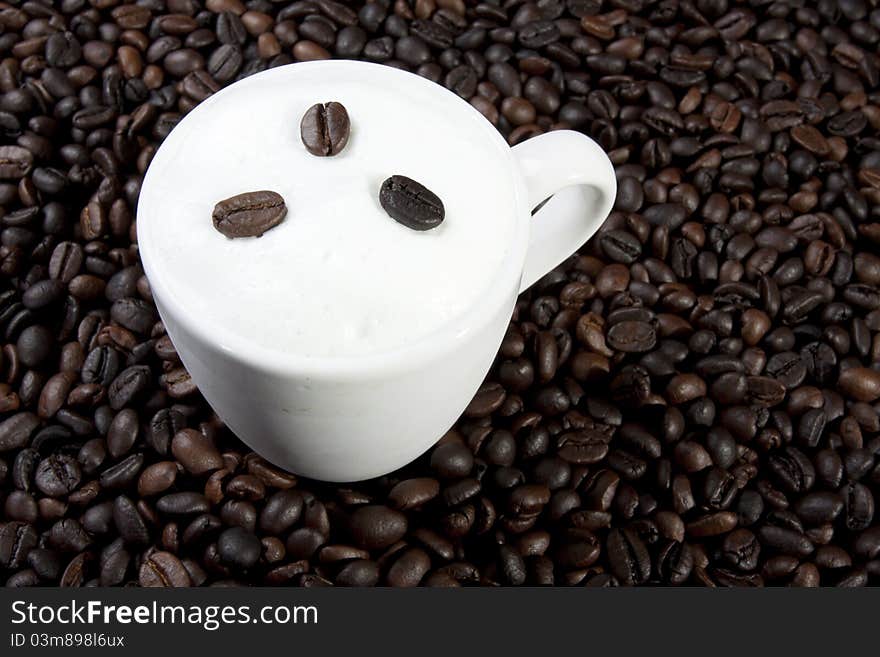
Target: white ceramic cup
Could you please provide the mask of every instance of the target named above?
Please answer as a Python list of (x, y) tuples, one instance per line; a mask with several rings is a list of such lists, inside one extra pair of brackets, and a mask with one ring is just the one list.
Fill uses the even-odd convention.
[[(418, 76), (389, 67), (353, 61), (319, 61), (278, 67), (235, 83), (242, 86), (257, 77), (292, 86), (303, 72), (325, 71), (387, 89), (403, 89), (427, 99), (454, 118), (471, 121), (478, 116), (490, 138), (463, 157), (479, 158), (487, 168), (505, 172), (510, 182), (509, 194), (516, 199), (516, 214), (508, 223), (514, 234), (511, 247), (487, 294), (457, 321), (442, 327), (426, 338), (391, 352), (349, 359), (300, 357), (296, 354), (268, 350), (211, 324), (178, 303), (170, 292), (175, 283), (163, 274), (153, 238), (155, 196), (160, 193), (154, 180), (162, 176), (163, 148), (176, 141), (173, 130), (152, 162), (141, 191), (137, 215), (139, 251), (161, 317), (180, 358), (200, 390), (217, 414), (245, 443), (272, 462), (297, 474), (328, 481), (354, 481), (383, 475), (417, 458), (450, 428), (469, 403), (489, 370), (508, 325), (517, 295), (578, 249), (599, 227), (612, 208), (617, 183), (609, 158), (595, 142), (580, 133), (563, 130), (540, 135), (510, 149), (499, 133), (471, 105), (443, 87)], [(197, 129), (200, 112), (198, 107), (182, 121)], [(534, 217), (531, 210), (552, 195)], [(221, 103), (225, 89), (211, 98)]]

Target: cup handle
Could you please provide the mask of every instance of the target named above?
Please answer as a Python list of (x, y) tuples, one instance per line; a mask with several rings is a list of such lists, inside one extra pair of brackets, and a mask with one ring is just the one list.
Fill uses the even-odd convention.
[(531, 209), (553, 196), (531, 219), (529, 244), (521, 281), (520, 292), (526, 289), (578, 249), (596, 232), (611, 210), (615, 199), (617, 186), (615, 173), (609, 158), (596, 142), (582, 134), (571, 130), (560, 130), (537, 136), (513, 147), (513, 152), (525, 180)]

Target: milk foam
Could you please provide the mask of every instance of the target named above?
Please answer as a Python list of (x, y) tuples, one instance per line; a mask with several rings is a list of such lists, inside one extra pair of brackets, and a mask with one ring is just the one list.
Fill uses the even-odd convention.
[[(324, 73), (298, 75), (289, 86), (257, 75), (206, 101), (193, 118), (177, 127), (156, 158), (148, 175), (150, 210), (139, 222), (150, 221), (152, 263), (180, 305), (209, 325), (219, 326), (266, 347), (305, 356), (352, 356), (379, 353), (409, 344), (456, 320), (485, 293), (511, 246), (515, 211), (509, 172), (483, 156), (492, 137), (462, 107), (460, 115), (438, 105), (434, 96), (409, 89), (381, 88), (358, 81)], [(260, 238), (227, 239), (212, 226), (211, 213), (216, 202), (239, 193), (264, 189), (281, 193), (289, 211), (284, 221)], [(446, 221), (433, 231), (417, 232), (398, 224), (382, 210), (377, 197), (383, 179), (401, 173), (422, 183), (443, 199)], [(346, 149), (337, 157), (321, 158), (309, 155), (299, 138), (299, 121), (311, 104), (334, 100), (346, 105), (353, 131)]]

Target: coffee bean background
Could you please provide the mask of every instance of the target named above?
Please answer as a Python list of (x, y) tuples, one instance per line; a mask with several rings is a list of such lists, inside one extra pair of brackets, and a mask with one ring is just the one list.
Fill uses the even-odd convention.
[[(9, 586), (273, 584), (277, 585), (824, 585), (857, 586), (880, 583), (880, 458), (880, 12), (865, 0), (383, 0), (371, 2), (233, 0), (47, 1), (0, 3), (0, 411), (0, 578)], [(134, 217), (141, 178), (158, 145), (185, 113), (224, 85), (269, 67), (327, 57), (358, 58), (408, 69), (446, 86), (476, 107), (512, 144), (563, 126), (588, 133), (610, 153), (620, 184), (615, 209), (593, 241), (522, 295), (490, 375), (455, 427), (426, 456), (388, 477), (347, 487), (299, 480), (250, 452), (214, 417), (181, 365), (160, 323), (136, 251)]]

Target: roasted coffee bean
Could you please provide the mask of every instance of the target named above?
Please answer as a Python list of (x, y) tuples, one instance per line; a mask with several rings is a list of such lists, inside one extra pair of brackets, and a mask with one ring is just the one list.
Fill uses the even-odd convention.
[(787, 447), (783, 453), (773, 455), (768, 461), (769, 468), (776, 475), (783, 486), (792, 492), (798, 493), (807, 491), (812, 487), (815, 480), (815, 471), (809, 459), (799, 449), (792, 447)]
[(657, 572), (663, 582), (674, 585), (683, 584), (688, 580), (692, 573), (694, 565), (693, 553), (688, 545), (679, 541), (670, 541), (659, 553), (657, 565)]
[(405, 226), (414, 230), (423, 231), (435, 228), (441, 224), (445, 217), (445, 210), (442, 201), (432, 192), (416, 181), (401, 175), (395, 175), (383, 181), (379, 195), (379, 200), (382, 207), (391, 218)]
[(406, 516), (399, 512), (380, 505), (368, 505), (359, 508), (352, 514), (349, 520), (349, 529), (356, 543), (368, 550), (374, 550), (386, 548), (402, 538), (407, 528)]
[(224, 563), (239, 569), (248, 569), (254, 566), (259, 561), (262, 550), (262, 546), (258, 538), (252, 533), (240, 527), (233, 527), (226, 530), (217, 538), (217, 551), (220, 558)]
[(91, 536), (87, 533), (82, 525), (77, 520), (70, 518), (65, 518), (54, 523), (47, 533), (47, 541), (50, 546), (62, 552), (82, 552), (91, 544), (92, 540)]
[(51, 332), (46, 327), (39, 325), (32, 325), (23, 329), (19, 335), (16, 343), (17, 355), (23, 365), (27, 367), (34, 367), (42, 365), (52, 353), (53, 349)]
[(731, 531), (736, 527), (737, 519), (737, 515), (731, 512), (722, 511), (705, 515), (695, 519), (686, 526), (687, 535), (694, 538), (703, 538), (723, 535)]
[(628, 529), (614, 529), (609, 533), (606, 545), (609, 560), (613, 574), (624, 584), (630, 586), (646, 582), (651, 574), (651, 560), (646, 547), (638, 535)]
[(445, 86), (452, 91), (463, 98), (468, 99), (472, 97), (476, 91), (479, 79), (476, 73), (472, 67), (466, 64), (463, 64), (454, 68), (447, 73), (444, 82)]
[(150, 537), (148, 529), (135, 504), (128, 497), (121, 495), (115, 499), (112, 509), (113, 522), (120, 536), (129, 544), (149, 544)]
[(609, 328), (607, 336), (607, 342), (609, 346), (623, 352), (634, 353), (647, 352), (655, 347), (657, 338), (655, 328), (649, 322), (628, 320), (616, 323)]
[(108, 388), (108, 398), (111, 408), (118, 410), (137, 401), (143, 395), (150, 383), (150, 369), (146, 366), (133, 366), (124, 370), (114, 378)]
[(301, 516), (303, 508), (303, 499), (299, 492), (291, 489), (275, 492), (267, 501), (259, 517), (259, 526), (261, 530), (277, 535), (282, 534), (294, 525)]
[(183, 563), (173, 554), (163, 551), (155, 551), (141, 565), (139, 571), (139, 582), (141, 586), (150, 587), (187, 587), (192, 584), (191, 579)]
[(393, 487), (388, 495), (388, 500), (395, 509), (402, 510), (421, 507), (440, 494), (440, 486), (438, 480), (431, 478), (416, 478), (402, 481)]
[(139, 431), (138, 418), (137, 413), (131, 409), (124, 409), (115, 416), (108, 429), (107, 438), (107, 443), (110, 455), (115, 458), (123, 456), (132, 448), (137, 440)]
[(123, 489), (129, 486), (138, 476), (143, 467), (144, 457), (142, 454), (134, 454), (107, 468), (101, 472), (99, 480), (102, 488), (109, 489)]
[(88, 384), (93, 383), (97, 383), (103, 386), (109, 385), (115, 378), (120, 368), (121, 363), (119, 353), (111, 347), (107, 346), (99, 346), (94, 349), (87, 355), (83, 364), (81, 375), (83, 382)]
[(389, 585), (397, 587), (411, 587), (418, 586), (431, 567), (431, 561), (429, 556), (422, 548), (415, 547), (406, 550), (396, 559), (388, 571), (387, 580)]
[(807, 446), (812, 447), (816, 447), (822, 438), (827, 422), (827, 417), (824, 409), (812, 409), (803, 414), (799, 421), (797, 431), (797, 436), (800, 441)]
[(192, 474), (199, 475), (221, 468), (224, 464), (221, 456), (209, 439), (193, 429), (185, 429), (175, 434), (171, 444), (171, 450), (176, 459)]
[(733, 567), (741, 571), (752, 571), (757, 567), (761, 548), (758, 539), (752, 531), (740, 528), (733, 531), (725, 536), (723, 544), (723, 554), (726, 561)]
[(325, 541), (325, 537), (319, 531), (306, 527), (294, 530), (288, 537), (286, 543), (287, 554), (292, 558), (297, 559), (309, 559)]
[(211, 54), (207, 61), (207, 71), (216, 82), (222, 83), (232, 81), (241, 69), (244, 63), (243, 55), (240, 47), (235, 44), (222, 44)]
[(346, 564), (340, 571), (336, 577), (335, 584), (343, 586), (356, 586), (360, 587), (369, 586), (375, 586), (378, 582), (380, 577), (380, 573), (378, 564), (367, 559), (356, 559)]
[(185, 419), (182, 414), (175, 410), (171, 409), (162, 409), (153, 416), (146, 430), (146, 438), (148, 443), (155, 451), (161, 455), (167, 455), (173, 438), (176, 433), (185, 427)]
[(0, 525), (0, 565), (7, 569), (16, 569), (24, 565), (31, 551), (38, 546), (39, 535), (31, 524), (24, 522), (12, 521)]
[(792, 509), (803, 521), (812, 525), (818, 525), (833, 522), (838, 515), (844, 510), (844, 499), (836, 493), (823, 491), (810, 493), (799, 500)]
[(40, 420), (35, 414), (28, 412), (20, 412), (0, 422), (0, 452), (7, 452), (21, 448), (26, 446), (31, 436), (40, 424)]
[(258, 191), (240, 194), (221, 201), (215, 205), (212, 215), (213, 224), (216, 229), (228, 238), (253, 237), (261, 237), (264, 233), (282, 222), (287, 213), (287, 209), (283, 198), (277, 193), (270, 191)]
[(346, 109), (341, 103), (335, 102), (319, 103), (309, 108), (301, 120), (300, 133), (303, 144), (310, 153), (317, 156), (335, 156), (343, 150), (348, 142), (350, 134), (350, 120)]
[(30, 151), (20, 146), (10, 145), (0, 146), (0, 179), (20, 179), (27, 175), (31, 171), (34, 159)]
[(47, 496), (58, 497), (71, 493), (79, 484), (81, 480), (81, 473), (80, 466), (74, 458), (66, 455), (52, 455), (40, 461), (35, 474), (35, 482), (38, 489)]
[(164, 514), (175, 516), (188, 515), (194, 515), (203, 513), (207, 513), (210, 509), (210, 505), (205, 496), (199, 493), (191, 492), (180, 492), (176, 493), (170, 493), (159, 498), (156, 502), (156, 509)]
[(843, 488), (845, 511), (845, 522), (848, 529), (853, 530), (862, 530), (870, 526), (874, 516), (874, 498), (870, 489), (861, 483), (851, 482)]
[(880, 398), (880, 371), (862, 367), (856, 367), (843, 370), (840, 374), (838, 381), (838, 387), (846, 394), (857, 401), (872, 402)]
[(636, 237), (626, 231), (620, 230), (613, 230), (602, 234), (600, 241), (604, 253), (613, 261), (626, 264), (630, 264), (639, 258), (642, 252), (642, 248), (641, 244)]
[(163, 461), (154, 464), (144, 469), (139, 478), (137, 487), (139, 495), (147, 497), (161, 493), (170, 488), (174, 483), (178, 474), (178, 468), (177, 464), (171, 461)]
[(602, 425), (594, 425), (593, 427), (582, 430), (564, 433), (557, 439), (557, 448), (559, 456), (566, 461), (579, 465), (596, 463), (605, 458), (609, 451), (609, 443), (613, 432), (610, 427)]
[(450, 442), (441, 445), (434, 449), (431, 455), (430, 462), (432, 470), (441, 478), (455, 478), (469, 475), (474, 465), (473, 453), (461, 443)]
[(674, 451), (675, 461), (687, 472), (697, 472), (703, 470), (712, 464), (711, 456), (703, 446), (694, 441), (685, 440), (676, 444)]
[(54, 248), (49, 264), (48, 274), (53, 278), (60, 280), (65, 283), (69, 283), (80, 270), (84, 260), (84, 253), (82, 247), (74, 242), (61, 242)]
[(791, 389), (795, 388), (801, 384), (806, 376), (806, 368), (803, 362), (796, 353), (789, 352), (784, 352), (773, 355), (769, 360), (765, 368), (768, 375), (780, 381), (787, 389)]
[(814, 550), (814, 546), (805, 535), (791, 529), (769, 525), (765, 525), (759, 528), (758, 533), (761, 539), (769, 548), (777, 550), (783, 554), (803, 558), (809, 556)]

